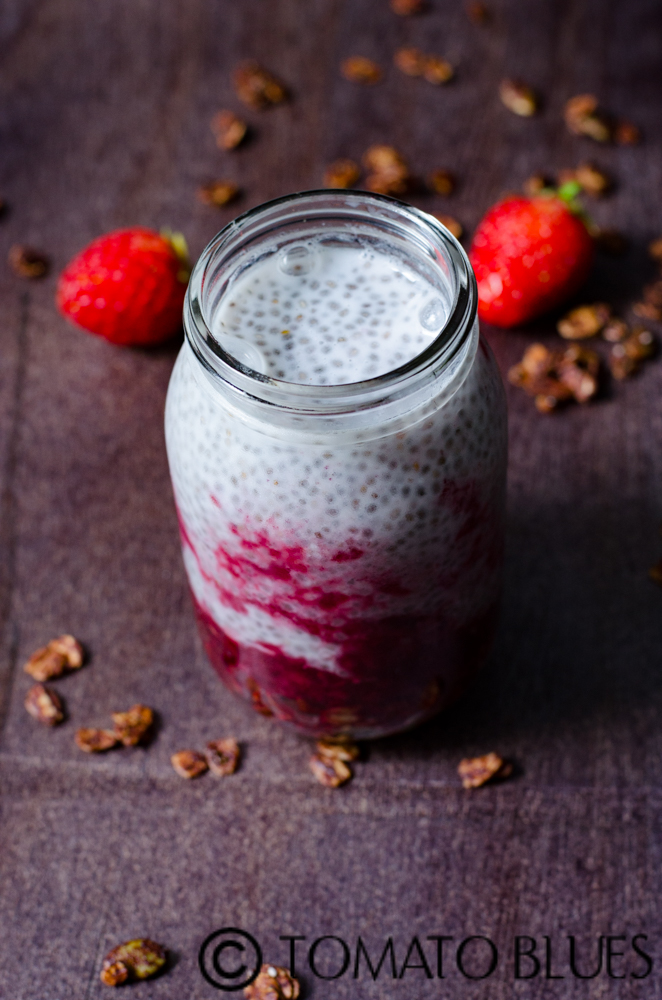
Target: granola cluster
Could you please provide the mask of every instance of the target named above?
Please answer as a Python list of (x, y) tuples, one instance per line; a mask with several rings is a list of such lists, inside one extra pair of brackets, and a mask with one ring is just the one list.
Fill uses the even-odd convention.
[(350, 764), (360, 758), (360, 749), (357, 744), (348, 739), (340, 738), (326, 738), (316, 742), (316, 753), (311, 756), (309, 764), (314, 776), (319, 783), (327, 787), (336, 788), (345, 784), (354, 776)]
[(594, 95), (589, 93), (574, 96), (567, 101), (564, 107), (564, 117), (567, 128), (574, 134), (587, 137), (601, 143), (615, 142), (622, 145), (632, 145), (638, 143), (640, 139), (639, 129), (629, 121), (614, 121), (610, 115), (600, 108), (598, 98)]
[(273, 965), (264, 964), (255, 980), (243, 990), (246, 1000), (297, 1000), (300, 993), (300, 986), (298, 980), (285, 968)]
[(187, 779), (194, 779), (209, 770), (217, 776), (224, 777), (235, 773), (240, 763), (241, 751), (239, 743), (233, 738), (226, 738), (208, 742), (205, 753), (192, 749), (187, 749), (176, 752), (171, 758), (171, 763), (176, 773), (181, 777)]
[(454, 77), (454, 69), (451, 63), (439, 56), (431, 54), (427, 54), (416, 48), (411, 47), (397, 50), (394, 56), (394, 63), (399, 70), (410, 77), (421, 77), (431, 84), (438, 86), (448, 82)]
[(561, 404), (574, 400), (580, 403), (587, 403), (598, 391), (599, 356), (595, 352), (575, 344), (561, 350), (550, 350), (540, 343), (534, 343), (527, 348), (521, 362), (511, 368), (508, 373), (509, 381), (534, 397), (536, 408), (543, 413), (553, 412)]
[(153, 710), (147, 706), (140, 704), (136, 704), (126, 711), (110, 713), (113, 721), (113, 729), (82, 728), (78, 729), (75, 735), (75, 742), (82, 751), (89, 753), (95, 753), (104, 752), (120, 745), (131, 747), (136, 746), (145, 741), (152, 727), (154, 720)]
[(493, 751), (480, 757), (463, 759), (458, 766), (458, 773), (465, 789), (472, 789), (480, 787), (491, 781), (504, 779), (512, 775), (513, 767), (511, 762), (506, 761)]
[(148, 938), (141, 938), (132, 940), (117, 946), (108, 953), (103, 962), (100, 978), (104, 985), (115, 987), (131, 982), (148, 979), (156, 975), (164, 966), (167, 960), (167, 952), (161, 945)]

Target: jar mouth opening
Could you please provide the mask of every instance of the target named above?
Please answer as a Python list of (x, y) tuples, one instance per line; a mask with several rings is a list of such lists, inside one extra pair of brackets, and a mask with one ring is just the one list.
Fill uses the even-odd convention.
[[(261, 205), (234, 219), (210, 241), (193, 268), (184, 306), (184, 327), (187, 341), (211, 379), (241, 395), (294, 411), (329, 413), (359, 408), (406, 395), (429, 379), (438, 379), (463, 347), (471, 333), (476, 316), (477, 296), (475, 279), (467, 255), (457, 240), (435, 217), (389, 197), (360, 191), (314, 190), (288, 195)], [(314, 384), (289, 381), (252, 369), (225, 350), (215, 334), (210, 314), (227, 289), (239, 259), (257, 256), (267, 244), (271, 251), (281, 235), (285, 245), (302, 232), (329, 235), (356, 228), (414, 252), (422, 265), (435, 270), (447, 289), (447, 314), (439, 333), (422, 351), (398, 367), (361, 381), (330, 384)]]

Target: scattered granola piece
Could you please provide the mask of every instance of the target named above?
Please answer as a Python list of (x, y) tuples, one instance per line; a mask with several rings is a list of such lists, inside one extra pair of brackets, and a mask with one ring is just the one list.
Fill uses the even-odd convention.
[(236, 148), (244, 139), (247, 133), (248, 126), (244, 121), (240, 119), (230, 110), (223, 110), (214, 115), (211, 121), (211, 129), (215, 136), (218, 147), (222, 149), (229, 150)]
[(641, 318), (657, 322), (662, 321), (662, 309), (653, 303), (644, 301), (635, 303), (632, 307), (634, 313)]
[(401, 16), (410, 16), (419, 13), (424, 10), (425, 4), (425, 0), (390, 0), (390, 5), (393, 12)]
[(608, 142), (611, 138), (611, 126), (603, 113), (599, 110), (597, 98), (591, 94), (581, 94), (569, 99), (566, 103), (564, 109), (564, 119), (569, 130), (575, 134), (589, 137), (600, 142)]
[(581, 187), (587, 194), (598, 197), (604, 194), (611, 188), (612, 184), (611, 180), (608, 175), (591, 163), (586, 162), (579, 165), (574, 172), (574, 178)]
[(394, 56), (394, 63), (399, 70), (409, 76), (422, 76), (425, 69), (426, 56), (422, 51), (416, 48), (410, 47), (397, 50)]
[(285, 968), (272, 965), (264, 964), (255, 980), (243, 990), (246, 1000), (297, 1000), (300, 993), (300, 986), (298, 980)]
[(145, 705), (136, 704), (126, 711), (111, 713), (116, 738), (125, 746), (134, 746), (139, 744), (147, 734), (153, 723), (154, 719), (153, 710)]
[(616, 318), (612, 318), (605, 326), (602, 331), (602, 338), (608, 342), (613, 343), (617, 343), (624, 340), (628, 336), (630, 331), (628, 325), (623, 320)]
[(263, 109), (269, 106), (280, 104), (287, 100), (288, 96), (286, 88), (276, 77), (253, 60), (240, 64), (233, 72), (233, 83), (235, 91), (240, 100), (249, 106), (258, 109)]
[(619, 381), (630, 377), (638, 371), (640, 366), (638, 361), (628, 355), (623, 344), (617, 343), (611, 348), (609, 356), (609, 367), (613, 377)]
[(634, 145), (640, 142), (641, 136), (639, 128), (631, 122), (625, 121), (621, 121), (617, 123), (614, 132), (614, 139), (617, 144), (622, 145)]
[(84, 659), (84, 651), (82, 646), (72, 635), (64, 634), (50, 641), (49, 646), (53, 651), (60, 653), (65, 657), (67, 667), (70, 669), (78, 669), (83, 665)]
[(149, 938), (132, 940), (118, 946), (111, 950), (104, 959), (100, 977), (104, 984), (110, 986), (118, 986), (129, 980), (143, 980), (153, 977), (165, 964), (167, 956), (166, 950), (159, 944)]
[(619, 256), (626, 252), (628, 248), (628, 241), (622, 234), (615, 230), (597, 228), (592, 233), (595, 242), (598, 248), (611, 255)]
[(529, 197), (534, 197), (538, 195), (545, 189), (553, 186), (551, 180), (543, 174), (538, 173), (532, 175), (526, 179), (523, 185), (523, 192)]
[(397, 68), (406, 75), (416, 77), (421, 76), (434, 85), (440, 85), (449, 81), (454, 75), (454, 68), (447, 60), (435, 55), (426, 54), (414, 47), (398, 49), (394, 56), (394, 62)]
[(63, 721), (64, 715), (62, 702), (56, 691), (41, 684), (36, 684), (28, 690), (24, 703), (26, 709), (30, 715), (38, 721), (49, 726), (53, 726)]
[(183, 750), (172, 755), (171, 760), (172, 765), (178, 775), (187, 779), (194, 779), (208, 770), (208, 763), (205, 756), (197, 751), (193, 750)]
[(622, 345), (628, 357), (636, 361), (641, 361), (650, 358), (655, 352), (656, 346), (655, 339), (652, 333), (644, 327), (639, 326), (634, 328), (631, 334), (622, 341)]
[(310, 767), (316, 780), (327, 787), (337, 788), (349, 781), (352, 776), (352, 770), (346, 762), (337, 758), (319, 754), (314, 754), (309, 761)]
[(212, 182), (197, 189), (198, 196), (200, 200), (207, 204), (222, 208), (237, 198), (240, 192), (238, 186), (230, 181), (224, 180)]
[(649, 576), (652, 581), (661, 586), (662, 586), (662, 559), (656, 564), (650, 568), (649, 572)]
[(361, 171), (358, 165), (353, 161), (349, 159), (340, 159), (330, 164), (324, 175), (324, 185), (329, 188), (346, 189), (351, 187), (359, 180)]
[(662, 264), (662, 237), (659, 237), (650, 243), (648, 247), (648, 252), (652, 259)]
[(325, 738), (317, 741), (316, 746), (317, 753), (321, 756), (332, 759), (342, 760), (346, 763), (350, 763), (360, 758), (360, 748), (354, 741), (342, 738)]
[(119, 743), (114, 732), (107, 730), (92, 728), (80, 728), (75, 735), (75, 741), (79, 748), (85, 752), (90, 753), (104, 752), (114, 747)]
[(650, 284), (645, 286), (643, 297), (645, 302), (655, 306), (662, 307), (662, 280), (658, 280)]
[(463, 227), (460, 222), (453, 217), (445, 214), (431, 213), (455, 238), (459, 240), (463, 234)]
[(468, 17), (474, 24), (481, 25), (485, 25), (490, 19), (490, 11), (486, 4), (481, 2), (478, 0), (474, 0), (468, 3), (466, 8)]
[(423, 76), (426, 81), (434, 85), (443, 85), (453, 78), (454, 74), (454, 69), (450, 62), (440, 57), (432, 55), (425, 56), (423, 71)]
[(383, 145), (376, 145), (369, 148), (364, 155), (363, 162), (366, 168), (371, 171), (366, 180), (366, 185), (368, 189), (376, 193), (389, 194), (402, 194), (406, 192), (410, 182), (409, 169), (404, 159), (394, 147)]
[(233, 774), (237, 770), (240, 760), (240, 746), (234, 738), (226, 738), (207, 743), (206, 758), (210, 771), (219, 776), (227, 776)]
[(65, 671), (67, 664), (66, 658), (62, 653), (52, 649), (50, 644), (35, 651), (31, 656), (24, 666), (24, 670), (36, 680), (41, 682), (58, 677)]
[(509, 79), (503, 79), (499, 86), (499, 95), (503, 104), (514, 113), (520, 116), (529, 117), (535, 114), (537, 110), (537, 101), (533, 90), (527, 85), (520, 81)]
[(496, 778), (507, 778), (512, 772), (512, 764), (503, 760), (498, 754), (491, 752), (485, 755), (475, 758), (462, 760), (458, 766), (458, 773), (465, 789), (477, 788)]
[(432, 191), (440, 195), (445, 196), (452, 194), (455, 188), (455, 179), (452, 173), (445, 170), (434, 170), (428, 177), (428, 184)]
[(34, 652), (24, 666), (24, 670), (36, 680), (41, 682), (58, 677), (68, 669), (73, 670), (81, 667), (84, 660), (84, 655), (82, 647), (73, 636), (65, 634), (50, 641), (46, 646), (39, 649)]
[(592, 305), (581, 306), (572, 310), (559, 320), (557, 324), (557, 331), (564, 339), (573, 340), (580, 340), (592, 337), (599, 333), (608, 321), (611, 315), (611, 309), (606, 303), (596, 303)]
[(550, 351), (541, 344), (532, 344), (526, 351), (521, 362), (510, 369), (508, 376), (510, 382), (521, 388), (536, 399), (536, 406), (542, 412), (550, 412), (561, 403), (573, 398), (578, 402), (585, 403), (596, 394), (598, 387), (599, 357), (595, 352), (574, 344), (562, 351)]
[(351, 82), (369, 85), (373, 85), (381, 81), (382, 77), (382, 71), (378, 64), (369, 58), (361, 56), (351, 56), (344, 60), (341, 66), (341, 72), (344, 77)]
[(14, 273), (20, 277), (28, 279), (36, 279), (45, 276), (49, 268), (49, 261), (47, 257), (38, 251), (27, 246), (15, 244), (9, 249), (8, 262)]

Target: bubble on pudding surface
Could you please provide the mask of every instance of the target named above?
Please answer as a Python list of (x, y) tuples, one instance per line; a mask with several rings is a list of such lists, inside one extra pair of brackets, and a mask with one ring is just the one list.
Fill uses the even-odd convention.
[(266, 374), (268, 365), (264, 356), (257, 346), (241, 337), (223, 334), (219, 338), (219, 343), (222, 349), (242, 365), (262, 374)]
[(304, 244), (296, 244), (285, 248), (278, 254), (278, 266), (281, 272), (290, 276), (301, 277), (311, 273), (315, 266), (317, 254), (312, 247)]
[(430, 332), (436, 332), (440, 331), (445, 321), (445, 312), (444, 305), (441, 299), (437, 297), (429, 301), (419, 312), (419, 322), (424, 329)]

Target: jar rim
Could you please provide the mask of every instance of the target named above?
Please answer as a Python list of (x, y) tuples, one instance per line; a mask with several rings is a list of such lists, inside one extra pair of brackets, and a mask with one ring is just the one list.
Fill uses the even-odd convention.
[[(189, 345), (213, 382), (259, 402), (310, 415), (347, 412), (402, 398), (430, 379), (437, 380), (468, 340), (476, 318), (477, 294), (475, 277), (466, 253), (456, 238), (434, 216), (390, 197), (362, 191), (322, 189), (290, 194), (262, 204), (235, 218), (209, 242), (193, 268), (184, 304), (184, 330)], [(444, 262), (450, 274), (453, 296), (446, 321), (436, 338), (421, 352), (403, 364), (377, 376), (357, 382), (326, 385), (294, 383), (255, 371), (243, 364), (222, 348), (205, 317), (205, 294), (210, 273), (228, 266), (248, 240), (256, 240), (276, 231), (283, 224), (301, 221), (322, 223), (333, 219), (374, 224), (406, 236), (427, 240), (429, 256)]]

